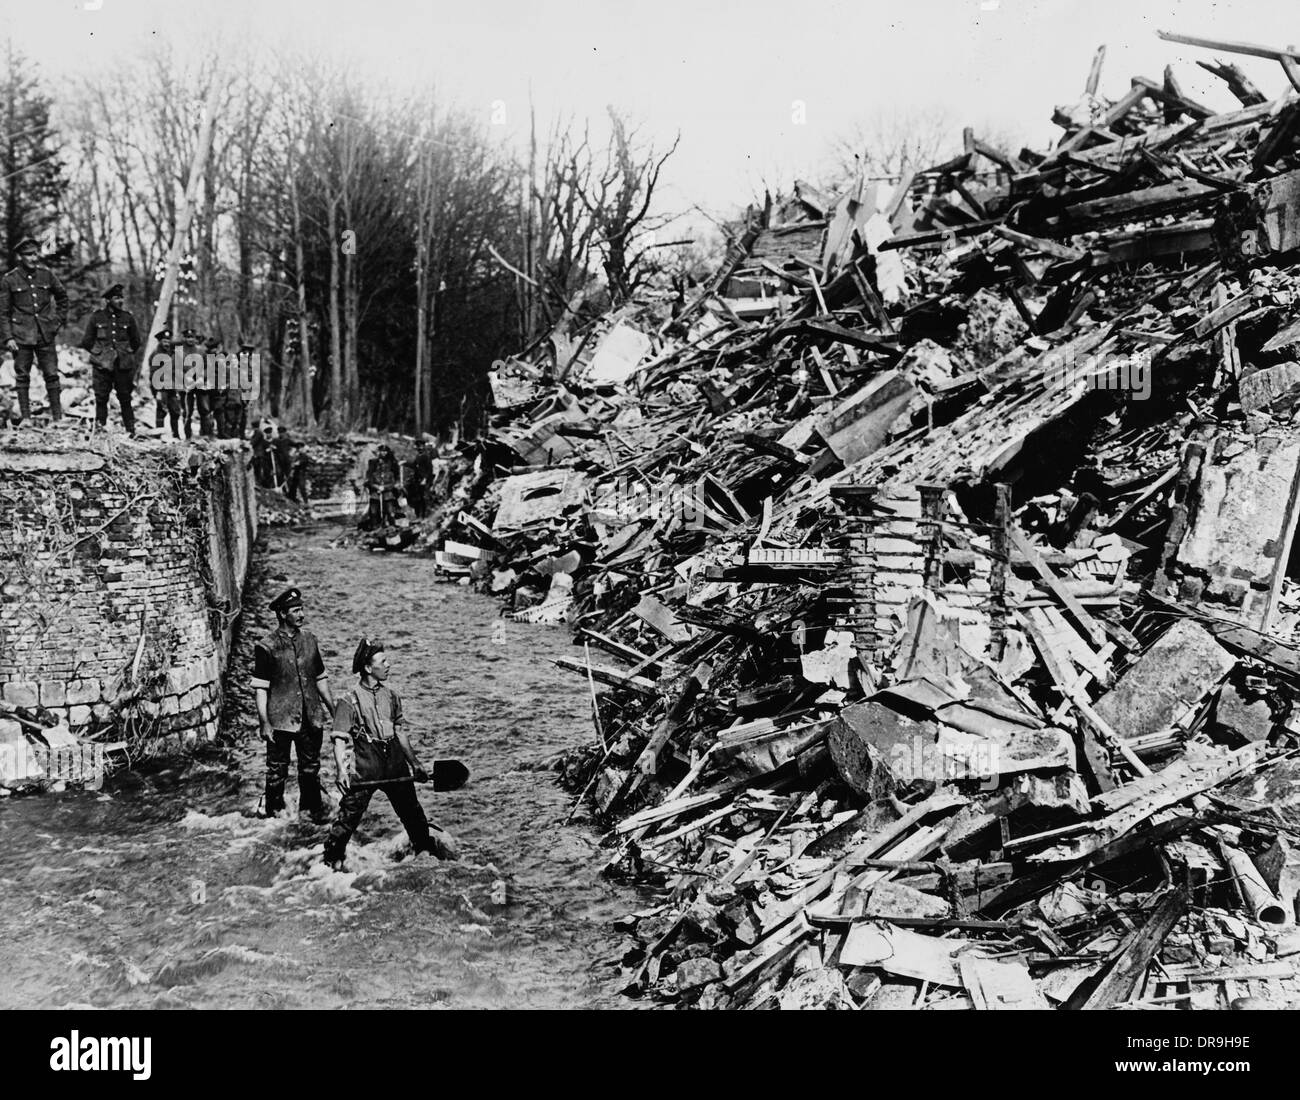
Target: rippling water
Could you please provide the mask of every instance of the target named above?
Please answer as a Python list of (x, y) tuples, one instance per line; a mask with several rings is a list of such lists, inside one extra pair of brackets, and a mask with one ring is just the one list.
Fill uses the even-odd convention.
[[(318, 862), (324, 832), (303, 822), (254, 818), (262, 781), (262, 752), (244, 689), (235, 691), (226, 718), (242, 740), (235, 746), (118, 775), (101, 791), (0, 800), (0, 1007), (617, 1007), (610, 963), (623, 946), (610, 921), (640, 903), (636, 896), (597, 877), (604, 862), (595, 836), (583, 826), (562, 824), (571, 804), (542, 763), (592, 735), (583, 681), (553, 668), (550, 658), (571, 651), (566, 630), (501, 621), (494, 603), (455, 586), (435, 584), (431, 561), (330, 546), (330, 531), (272, 535), (251, 604), (235, 674), (245, 673), (249, 642), (266, 629), (265, 599), (287, 583), (302, 586), (336, 693), (350, 685), (350, 654), (362, 630), (385, 638), (394, 677), (422, 757), (457, 756), (471, 766), (472, 780), (461, 792), (420, 794), (427, 813), (461, 842), (460, 863), (413, 856), (387, 800), (377, 795), (349, 849), (347, 872), (333, 873)], [(323, 775), (332, 787), (332, 763), (326, 748)], [(291, 770), (289, 805), (297, 799)]]

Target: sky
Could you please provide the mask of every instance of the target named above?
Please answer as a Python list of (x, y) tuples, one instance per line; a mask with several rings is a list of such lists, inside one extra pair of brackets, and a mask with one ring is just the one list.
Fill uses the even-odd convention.
[[(800, 176), (816, 182), (835, 140), (866, 119), (920, 111), (941, 112), (955, 122), (1043, 149), (1061, 134), (1050, 122), (1053, 106), (1079, 100), (1096, 47), (1108, 46), (1100, 92), (1118, 99), (1134, 74), (1158, 79), (1171, 62), (1186, 92), (1218, 110), (1237, 105), (1223, 84), (1194, 64), (1215, 57), (1211, 51), (1160, 41), (1156, 30), (1281, 46), (1300, 40), (1295, 0), (803, 0), (660, 0), (637, 4), (607, 0), (191, 0), (30, 0), (7, 5), (0, 26), (51, 78), (132, 64), (141, 45), (163, 36), (182, 50), (198, 50), (215, 40), (232, 52), (257, 42), (296, 46), (350, 59), (363, 75), (397, 88), (434, 83), (444, 98), (481, 113), (493, 137), (516, 146), (526, 137), (530, 95), (539, 118), (591, 119), (600, 134), (607, 103), (642, 125), (642, 135), (664, 149), (680, 133), (680, 147), (664, 170), (663, 209), (701, 208), (723, 216)], [(1288, 87), (1279, 65), (1263, 59), (1237, 57), (1266, 94), (1279, 95)]]

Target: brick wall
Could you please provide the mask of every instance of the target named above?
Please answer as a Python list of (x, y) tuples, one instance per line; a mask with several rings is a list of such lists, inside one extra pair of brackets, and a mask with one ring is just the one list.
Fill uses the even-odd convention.
[(66, 444), (38, 449), (11, 448), (0, 454), (0, 699), (11, 706), (44, 707), (82, 731), (113, 723), (123, 734), (168, 739), (185, 745), (216, 736), (221, 707), (222, 675), (256, 530), (256, 506), (247, 446), (235, 441), (206, 441), (196, 446), (119, 445), (112, 454)]

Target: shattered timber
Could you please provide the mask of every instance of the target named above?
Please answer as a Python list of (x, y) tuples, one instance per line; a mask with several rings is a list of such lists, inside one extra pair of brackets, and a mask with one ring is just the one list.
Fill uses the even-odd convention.
[[(695, 1007), (1186, 1008), (1296, 1004), (1300, 817), (1300, 597), (1293, 544), (1300, 503), (1300, 299), (1300, 100), (1291, 92), (1271, 102), (1229, 61), (1204, 65), (1228, 83), (1241, 109), (1217, 115), (1184, 96), (1170, 69), (1111, 103), (1095, 96), (1099, 56), (1082, 102), (1054, 113), (1065, 134), (1050, 154), (1007, 154), (967, 130), (963, 155), (887, 187), (863, 181), (837, 197), (804, 183), (756, 213), (711, 282), (684, 300), (650, 292), (586, 328), (567, 316), (549, 337), (494, 372), (495, 428), (425, 535), (444, 569), (505, 598), (515, 619), (574, 624), (576, 657), (560, 662), (591, 689), (597, 742), (565, 763), (565, 777), (608, 838), (608, 872), (658, 888), (660, 902), (623, 920), (631, 944), (619, 964), (626, 993)], [(1169, 38), (1272, 59), (1300, 90), (1300, 52)]]

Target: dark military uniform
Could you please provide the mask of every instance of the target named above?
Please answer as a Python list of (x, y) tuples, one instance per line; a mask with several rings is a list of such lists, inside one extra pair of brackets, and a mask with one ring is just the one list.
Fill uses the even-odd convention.
[(170, 329), (164, 329), (155, 335), (157, 353), (172, 357), (172, 369), (165, 371), (164, 385), (155, 386), (153, 380), (153, 367), (150, 363), (150, 385), (155, 398), (155, 427), (162, 429), (169, 419), (173, 438), (181, 439), (180, 419), (183, 401), (183, 375), (178, 377), (174, 354), (176, 346)]
[(429, 504), (429, 496), (434, 473), (432, 456), (423, 440), (416, 443), (417, 452), (410, 465), (410, 476), (407, 487), (407, 500), (417, 516), (425, 517)]
[(237, 433), (238, 416), (240, 409), (237, 355), (231, 354), (228, 360), (219, 341), (214, 338), (208, 341), (207, 352), (213, 363), (222, 362), (227, 364), (225, 370), (215, 372), (213, 379), (214, 387), (211, 392), (211, 405), (215, 434), (221, 438), (234, 438)]
[(381, 444), (376, 454), (367, 466), (366, 483), (369, 490), (369, 504), (367, 516), (360, 526), (364, 529), (374, 529), (395, 525), (397, 517), (397, 489), (399, 482), (399, 469), (394, 455), (388, 446)]
[(186, 438), (192, 437), (192, 416), (197, 411), (200, 435), (213, 436), (215, 427), (213, 412), (213, 380), (207, 367), (207, 355), (208, 347), (201, 334), (189, 328), (182, 332), (181, 350), (183, 363), (187, 356), (198, 354), (202, 358), (203, 368), (196, 371), (186, 367), (182, 409), (182, 422)]
[(290, 499), (299, 500), (305, 504), (309, 504), (309, 480), (310, 460), (303, 444), (299, 443), (294, 445), (291, 453), (288, 492)]
[(270, 445), (260, 425), (254, 428), (251, 439), (251, 444), (253, 455), (253, 467), (257, 484), (262, 487), (268, 487), (272, 484), (271, 473)]
[(105, 293), (106, 307), (91, 314), (80, 346), (91, 354), (92, 368), (92, 385), (96, 406), (96, 423), (101, 428), (106, 426), (110, 393), (117, 393), (124, 427), (129, 434), (134, 432), (135, 421), (132, 400), (137, 368), (136, 355), (140, 346), (140, 337), (135, 317), (117, 304), (121, 301), (121, 285), (116, 285)]
[(292, 456), (292, 442), (286, 430), (282, 426), (273, 444), (273, 452), (275, 463), (275, 487), (281, 491), (287, 492), (289, 488)]
[[(302, 628), (294, 632), (282, 624), (254, 649), (252, 687), (266, 689), (268, 715), (273, 732), (267, 751), (265, 810), (268, 814), (283, 810), (291, 746), (296, 749), (299, 781), (299, 811), (319, 813), (323, 808), (319, 779), (320, 757), (324, 726), (330, 715), (317, 683), (327, 675), (314, 634)], [(292, 588), (272, 602), (271, 609), (279, 611), (301, 601), (300, 591)]]
[[(0, 280), (0, 347), (12, 340), (18, 345), (14, 355), (15, 378), (20, 414), (24, 419), (30, 415), (30, 371), (34, 360), (44, 380), (51, 418), (58, 421), (62, 416), (57, 357), (55, 342), (59, 330), (67, 320), (68, 296), (60, 281), (48, 268), (37, 266), (30, 273), (20, 266), (6, 273)], [(36, 243), (28, 239), (20, 242), (16, 251), (20, 253), (36, 249)]]

